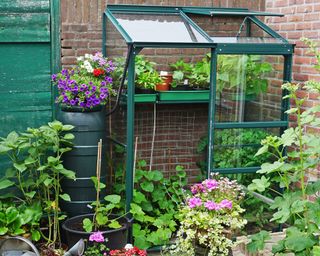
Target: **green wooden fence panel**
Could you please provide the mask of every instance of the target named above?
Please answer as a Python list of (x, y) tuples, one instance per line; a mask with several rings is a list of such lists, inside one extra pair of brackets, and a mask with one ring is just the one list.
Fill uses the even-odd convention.
[[(0, 0), (0, 137), (6, 136), (12, 130), (19, 131), (23, 131), (29, 127), (37, 127), (52, 120), (52, 93), (50, 79), (51, 81), (52, 58), (51, 34), (50, 0), (43, 1), (37, 0)], [(5, 171), (6, 162), (2, 156), (0, 159), (0, 177)]]

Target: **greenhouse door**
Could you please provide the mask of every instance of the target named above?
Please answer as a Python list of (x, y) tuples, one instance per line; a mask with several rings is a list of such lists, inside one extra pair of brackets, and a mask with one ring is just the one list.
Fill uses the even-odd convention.
[[(11, 130), (22, 131), (29, 127), (35, 127), (46, 123), (52, 119), (52, 95), (50, 83), (51, 78), (51, 74), (58, 65), (55, 55), (59, 53), (54, 51), (58, 46), (52, 47), (53, 44), (59, 44), (57, 35), (53, 36), (56, 31), (57, 24), (52, 24), (53, 22), (57, 23), (58, 9), (58, 0), (1, 0), (0, 3), (0, 110), (0, 137), (6, 136)], [(4, 162), (0, 155), (0, 176), (4, 171)]]

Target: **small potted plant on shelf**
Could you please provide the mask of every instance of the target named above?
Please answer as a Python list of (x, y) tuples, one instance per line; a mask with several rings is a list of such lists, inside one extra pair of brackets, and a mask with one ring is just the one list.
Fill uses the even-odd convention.
[(240, 207), (240, 203), (244, 195), (241, 191), (241, 187), (236, 181), (232, 181), (227, 178), (219, 178), (215, 174), (213, 178), (204, 180), (202, 183), (196, 184), (191, 187), (192, 196), (188, 196), (186, 201), (180, 210), (180, 228), (177, 234), (176, 242), (166, 250), (166, 255), (229, 255), (233, 245), (232, 236), (236, 230), (241, 229), (246, 224), (246, 220), (240, 215), (245, 211)]
[(152, 94), (155, 90), (157, 85), (162, 83), (163, 81), (156, 70), (155, 69), (155, 63), (148, 60), (143, 56), (142, 55), (138, 55), (135, 59), (135, 72), (136, 76), (135, 79), (136, 93)]
[(181, 59), (175, 63), (170, 65), (173, 71), (173, 80), (171, 84), (171, 90), (188, 90), (188, 85), (190, 76), (194, 67), (193, 66), (191, 63), (187, 63), (185, 62)]
[(210, 79), (210, 55), (208, 55), (200, 61), (195, 64), (190, 75), (189, 80), (190, 86), (195, 90), (205, 90), (209, 89)]
[(173, 76), (172, 73), (165, 71), (160, 71), (160, 77), (162, 80), (162, 82), (158, 83), (156, 86), (156, 91), (166, 91), (170, 90), (170, 86), (173, 80)]

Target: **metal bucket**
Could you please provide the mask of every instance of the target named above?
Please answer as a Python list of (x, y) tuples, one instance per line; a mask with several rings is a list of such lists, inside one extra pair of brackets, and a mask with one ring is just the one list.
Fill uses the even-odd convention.
[(0, 240), (0, 256), (40, 256), (40, 253), (31, 241), (23, 237), (18, 236), (16, 237), (10, 237), (4, 238)]

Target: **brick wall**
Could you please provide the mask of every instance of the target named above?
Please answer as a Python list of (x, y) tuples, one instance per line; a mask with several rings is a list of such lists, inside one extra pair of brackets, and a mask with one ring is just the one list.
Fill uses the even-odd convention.
[[(281, 13), (286, 15), (283, 17), (274, 17), (266, 18), (266, 23), (285, 38), (291, 42), (296, 44), (295, 54), (293, 60), (293, 82), (303, 82), (309, 80), (316, 80), (320, 81), (320, 74), (313, 67), (316, 61), (312, 54), (308, 53), (308, 49), (299, 39), (302, 37), (306, 37), (314, 40), (320, 43), (320, 4), (319, 0), (266, 0), (266, 11)], [(308, 94), (309, 99), (305, 104), (306, 108), (320, 103), (316, 100), (318, 95), (312, 94)], [(300, 95), (302, 96), (306, 96), (306, 92), (301, 90)]]

